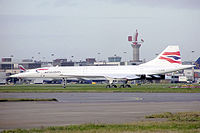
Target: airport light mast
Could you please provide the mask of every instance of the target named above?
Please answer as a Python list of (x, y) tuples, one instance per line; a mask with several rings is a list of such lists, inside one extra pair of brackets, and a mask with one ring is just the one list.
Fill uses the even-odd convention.
[(139, 55), (139, 49), (141, 46), (141, 45), (144, 41), (142, 38), (140, 42), (138, 40), (138, 32), (136, 29), (136, 33), (134, 37), (132, 36), (128, 36), (128, 41), (131, 42), (131, 45), (133, 49), (133, 62), (140, 62)]

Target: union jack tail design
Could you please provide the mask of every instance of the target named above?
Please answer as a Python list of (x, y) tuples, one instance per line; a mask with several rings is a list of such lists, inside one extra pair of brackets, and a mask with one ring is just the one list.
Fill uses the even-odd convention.
[(144, 63), (144, 65), (159, 66), (171, 66), (183, 64), (181, 62), (181, 56), (180, 51), (178, 46), (169, 46), (154, 59), (146, 63)]
[(176, 63), (181, 64), (181, 62), (180, 51), (175, 51), (177, 52), (165, 52), (158, 58), (161, 59), (166, 60), (171, 63)]
[(178, 46), (168, 46), (157, 58), (157, 59), (165, 61), (167, 64), (167, 62), (170, 63), (177, 64), (181, 64), (181, 56), (180, 51)]
[(19, 65), (20, 72), (25, 72), (27, 70), (21, 65)]

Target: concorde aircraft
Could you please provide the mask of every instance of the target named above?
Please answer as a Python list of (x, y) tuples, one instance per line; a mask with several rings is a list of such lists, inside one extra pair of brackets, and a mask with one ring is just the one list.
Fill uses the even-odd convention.
[[(117, 79), (125, 80), (125, 81), (138, 79), (148, 77), (158, 76), (158, 75), (176, 71), (194, 67), (194, 65), (182, 65), (180, 51), (178, 46), (169, 46), (154, 59), (146, 63), (136, 66), (129, 65), (127, 66), (88, 66), (62, 67), (46, 67), (28, 70), (25, 71), (25, 72), (13, 75), (10, 77), (25, 78), (54, 78), (59, 79), (57, 78), (63, 79), (63, 83), (65, 88), (67, 78), (75, 78), (79, 79), (86, 78), (105, 78), (109, 80), (109, 84), (105, 87), (117, 87), (114, 83), (113, 81)], [(121, 85), (121, 87), (131, 87), (127, 83), (126, 81), (125, 84)]]

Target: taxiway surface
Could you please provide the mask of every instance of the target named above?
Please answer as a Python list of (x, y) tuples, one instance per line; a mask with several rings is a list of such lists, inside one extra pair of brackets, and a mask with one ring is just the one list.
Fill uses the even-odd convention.
[[(139, 95), (136, 93), (123, 93), (125, 94), (117, 93), (98, 93), (94, 94), (92, 93), (88, 94), (76, 93), (78, 94), (73, 93), (65, 95), (57, 95), (51, 92), (50, 96), (54, 95), (53, 99), (54, 98), (66, 99), (60, 102), (8, 102), (0, 103), (0, 129), (26, 128), (30, 128), (46, 126), (57, 126), (73, 124), (94, 123), (127, 123), (135, 121), (145, 120), (144, 116), (150, 114), (166, 112), (181, 112), (196, 111), (200, 111), (200, 105), (199, 94), (174, 94), (164, 93), (160, 95), (148, 93), (150, 95), (144, 94)], [(30, 93), (26, 94), (21, 93), (24, 97), (28, 95), (32, 95), (32, 97), (36, 97), (35, 94)], [(4, 97), (13, 97), (13, 93), (7, 94), (9, 95), (4, 94)], [(156, 99), (155, 101), (151, 100), (148, 101), (149, 97), (153, 97)], [(43, 94), (38, 93), (37, 95), (41, 98), (39, 95), (44, 96)], [(3, 97), (3, 93), (1, 93), (0, 97)], [(47, 94), (44, 98), (49, 98)], [(166, 99), (171, 99), (169, 101)]]

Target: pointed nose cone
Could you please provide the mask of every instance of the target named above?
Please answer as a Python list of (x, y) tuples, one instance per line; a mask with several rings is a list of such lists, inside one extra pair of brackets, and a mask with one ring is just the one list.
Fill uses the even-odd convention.
[(15, 74), (8, 77), (14, 78), (17, 77), (17, 74)]

